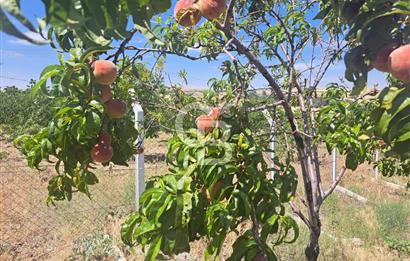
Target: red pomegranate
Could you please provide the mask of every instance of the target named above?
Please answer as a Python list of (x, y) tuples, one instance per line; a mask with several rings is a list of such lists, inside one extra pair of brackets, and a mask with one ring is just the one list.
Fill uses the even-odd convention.
[(111, 136), (107, 131), (103, 130), (102, 130), (99, 137), (99, 143), (107, 145), (111, 145), (112, 141), (112, 137)]
[(107, 110), (107, 114), (110, 118), (115, 119), (120, 119), (124, 117), (127, 111), (127, 105), (123, 100), (115, 99), (111, 99), (106, 105)]
[(179, 0), (176, 4), (174, 11), (174, 16), (178, 24), (179, 24), (185, 27), (192, 27), (196, 25), (200, 20), (202, 16), (201, 15), (196, 4), (196, 0)]
[(101, 102), (104, 103), (105, 103), (112, 99), (112, 95), (111, 88), (109, 85), (103, 85), (101, 91)]
[(226, 8), (226, 0), (200, 0), (197, 2), (198, 8), (199, 10), (202, 16), (203, 16), (209, 20), (213, 20), (219, 18)]
[(91, 152), (91, 156), (94, 162), (104, 163), (108, 162), (112, 159), (113, 155), (113, 149), (110, 145), (99, 142), (93, 148)]
[(221, 111), (220, 113), (220, 108), (216, 107), (214, 107), (213, 109), (212, 107), (210, 114), (209, 112), (208, 116), (215, 120), (216, 120), (220, 117)]
[(110, 61), (106, 60), (98, 60), (92, 63), (92, 67), (94, 78), (96, 82), (103, 85), (107, 85), (111, 84), (116, 81), (117, 75), (117, 68), (115, 64)]
[(389, 55), (399, 46), (395, 43), (391, 43), (381, 49), (379, 51), (376, 56), (376, 58), (372, 61), (371, 65), (376, 69), (383, 72), (389, 72)]
[(389, 64), (390, 72), (393, 76), (402, 81), (405, 83), (410, 83), (410, 44), (407, 44), (396, 49), (390, 54), (389, 59)]
[(216, 120), (207, 115), (200, 115), (196, 120), (197, 129), (205, 133), (208, 133), (212, 131), (212, 130), (215, 126)]

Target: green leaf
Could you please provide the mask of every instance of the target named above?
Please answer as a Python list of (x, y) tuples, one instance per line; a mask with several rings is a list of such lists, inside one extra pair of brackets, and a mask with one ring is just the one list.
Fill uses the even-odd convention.
[(154, 14), (157, 14), (165, 12), (171, 7), (171, 0), (151, 0), (151, 4), (153, 11), (154, 9)]
[(150, 244), (147, 254), (145, 258), (146, 261), (155, 261), (159, 253), (162, 241), (163, 236), (162, 235), (158, 235), (160, 236), (155, 237)]
[(299, 229), (298, 225), (294, 219), (288, 216), (287, 216), (280, 218), (281, 224), (285, 226), (286, 234), (285, 232), (284, 239), (285, 239), (287, 235), (289, 230), (293, 230), (293, 238), (289, 240), (285, 240), (282, 242), (286, 243), (291, 244), (295, 242), (299, 236)]
[(37, 41), (27, 36), (19, 31), (10, 21), (6, 15), (2, 8), (0, 8), (0, 30), (8, 34), (35, 44), (44, 44), (44, 43)]
[(348, 169), (353, 170), (353, 171), (357, 169), (358, 165), (358, 163), (356, 155), (353, 153), (348, 153), (346, 157), (345, 164)]
[(46, 84), (46, 82), (49, 78), (54, 76), (60, 73), (62, 68), (62, 66), (58, 65), (51, 65), (49, 66), (48, 66), (43, 70), (41, 74), (40, 79), (33, 87), (31, 91), (31, 95), (32, 97), (36, 96), (39, 89), (40, 88), (45, 88)]
[(250, 215), (251, 209), (251, 205), (249, 201), (248, 195), (247, 195), (243, 192), (238, 190), (233, 192), (240, 197), (241, 201), (240, 207), (243, 208), (244, 212), (244, 216), (248, 217)]
[(0, 8), (2, 8), (6, 10), (21, 23), (31, 31), (36, 32), (37, 32), (36, 28), (32, 25), (30, 21), (24, 17), (24, 16), (21, 12), (20, 4), (20, 0), (3, 0), (1, 1), (0, 2)]
[(88, 49), (81, 55), (80, 59), (80, 63), (85, 63), (89, 57), (95, 54), (103, 53), (108, 51), (112, 49), (108, 46), (96, 46)]
[(93, 173), (88, 171), (84, 173), (86, 174), (85, 175), (84, 180), (87, 185), (94, 185), (98, 183), (98, 179), (96, 175)]
[(140, 205), (145, 205), (149, 202), (146, 201), (150, 200), (150, 198), (156, 194), (162, 194), (163, 192), (164, 191), (160, 188), (152, 188), (145, 190), (141, 195), (139, 201)]
[(102, 122), (100, 117), (96, 112), (90, 111), (92, 112), (88, 112), (87, 111), (85, 125), (86, 123), (86, 129), (87, 135), (92, 136), (97, 136), (100, 131)]
[(133, 212), (133, 213), (129, 215), (125, 222), (121, 225), (121, 239), (123, 242), (129, 246), (132, 246), (134, 243), (133, 232), (138, 222), (140, 217), (138, 213), (139, 212)]

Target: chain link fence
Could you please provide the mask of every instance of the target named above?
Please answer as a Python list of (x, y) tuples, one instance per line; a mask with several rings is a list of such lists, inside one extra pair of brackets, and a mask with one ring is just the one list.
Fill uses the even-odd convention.
[[(44, 171), (39, 171), (28, 168), (24, 157), (8, 142), (0, 141), (0, 260), (79, 260), (92, 256), (95, 260), (99, 256), (119, 257), (120, 253), (117, 246), (121, 245), (119, 237), (120, 225), (124, 219), (136, 206), (134, 189), (135, 167), (134, 162), (130, 162), (128, 167), (118, 166), (97, 169), (96, 174), (99, 179), (99, 183), (91, 187), (91, 199), (81, 193), (75, 193), (71, 201), (57, 202), (56, 206), (46, 206), (48, 180), (56, 173), (52, 164), (43, 165)], [(145, 171), (147, 176), (160, 175), (165, 170), (164, 157), (164, 149), (158, 140), (146, 141), (146, 166)]]

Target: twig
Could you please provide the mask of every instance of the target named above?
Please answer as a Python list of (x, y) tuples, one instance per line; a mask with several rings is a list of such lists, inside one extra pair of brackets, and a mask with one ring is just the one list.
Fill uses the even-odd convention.
[(282, 105), (283, 101), (280, 101), (272, 104), (268, 104), (261, 106), (248, 109), (247, 111), (251, 113), (252, 112), (256, 112), (265, 110), (274, 108), (280, 105)]
[(116, 64), (120, 55), (125, 51), (125, 47), (131, 40), (135, 34), (138, 30), (135, 28), (128, 32), (131, 34), (128, 37), (123, 40), (118, 49), (114, 54), (107, 57), (107, 59), (114, 57), (113, 63), (115, 63)]
[(336, 179), (326, 192), (324, 192), (323, 197), (323, 201), (333, 192), (338, 185), (345, 174), (347, 169), (345, 168), (347, 167), (343, 167), (339, 173)]
[(291, 208), (294, 213), (295, 214), (306, 224), (309, 229), (311, 228), (311, 224), (307, 217), (306, 217), (296, 205), (294, 202), (289, 202), (289, 204)]
[(229, 20), (231, 16), (233, 13), (233, 9), (235, 5), (236, 0), (231, 0), (229, 4), (227, 9), (227, 13), (223, 23), (223, 27), (228, 27)]
[(155, 53), (168, 54), (180, 56), (194, 61), (199, 60), (206, 58), (212, 57), (221, 53), (218, 53), (220, 52), (211, 54), (196, 56), (194, 56), (186, 54), (180, 53), (165, 49), (145, 48), (134, 46), (129, 46), (125, 47), (126, 50), (139, 51), (151, 52)]

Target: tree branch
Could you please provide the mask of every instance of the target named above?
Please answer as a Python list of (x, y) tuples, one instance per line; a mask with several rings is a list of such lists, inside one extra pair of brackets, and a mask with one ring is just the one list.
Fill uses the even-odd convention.
[(326, 192), (323, 195), (323, 201), (331, 194), (338, 185), (345, 174), (347, 169), (345, 168), (347, 167), (343, 167), (339, 173), (336, 179)]
[(229, 20), (233, 13), (233, 9), (235, 5), (236, 0), (231, 0), (229, 4), (227, 9), (227, 13), (226, 15), (223, 23), (223, 27), (228, 27)]
[(114, 57), (113, 63), (116, 64), (120, 55), (125, 51), (125, 47), (131, 40), (135, 34), (138, 30), (135, 28), (128, 33), (130, 33), (129, 36), (122, 41), (118, 49), (114, 54), (107, 57), (107, 60), (113, 57)]
[(180, 53), (165, 49), (146, 48), (134, 46), (129, 46), (125, 47), (126, 50), (139, 51), (156, 53), (176, 55), (183, 57), (194, 61), (216, 56), (220, 54), (220, 52), (211, 54), (196, 56)]
[(270, 86), (275, 93), (279, 101), (282, 101), (282, 106), (283, 106), (293, 132), (297, 143), (299, 143), (298, 146), (304, 147), (302, 138), (298, 132), (298, 126), (294, 114), (290, 105), (286, 100), (283, 92), (280, 87), (272, 76), (264, 66), (252, 52), (246, 47), (234, 36), (232, 34), (228, 29), (223, 27), (221, 24), (217, 23), (217, 27), (224, 32), (228, 39), (232, 39), (232, 43), (237, 47), (237, 51), (242, 54), (246, 56), (268, 82)]
[(306, 217), (296, 205), (294, 202), (289, 202), (289, 204), (294, 214), (298, 216), (307, 226), (310, 230), (311, 227), (311, 224), (307, 217)]
[(261, 111), (268, 109), (271, 109), (276, 107), (280, 105), (282, 105), (283, 101), (281, 101), (271, 104), (267, 104), (262, 106), (251, 108), (247, 110), (249, 113)]

